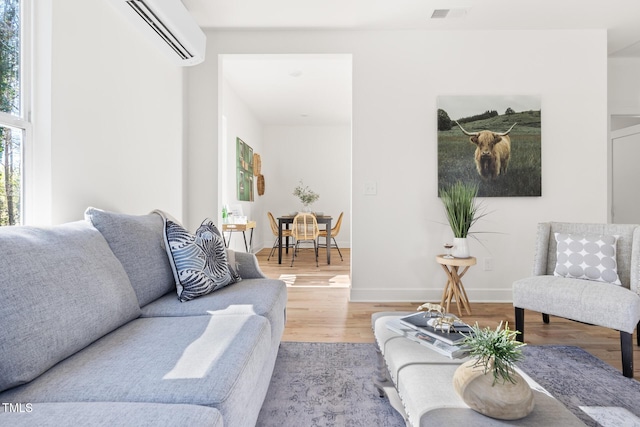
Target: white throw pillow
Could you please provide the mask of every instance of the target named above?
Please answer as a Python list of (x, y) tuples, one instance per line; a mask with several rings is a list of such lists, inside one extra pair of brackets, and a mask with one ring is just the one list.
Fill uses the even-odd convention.
[(609, 235), (566, 233), (555, 233), (557, 245), (557, 261), (554, 276), (583, 279), (622, 285), (617, 272), (616, 249), (618, 236)]

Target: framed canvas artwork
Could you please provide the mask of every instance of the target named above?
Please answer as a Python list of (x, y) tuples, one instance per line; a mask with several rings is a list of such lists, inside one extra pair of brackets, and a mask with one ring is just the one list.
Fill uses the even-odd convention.
[(541, 196), (541, 104), (539, 96), (524, 95), (508, 96), (493, 95), (485, 96), (474, 96), (454, 95), (438, 97), (437, 104), (438, 188), (444, 188), (458, 181), (478, 184), (478, 197)]

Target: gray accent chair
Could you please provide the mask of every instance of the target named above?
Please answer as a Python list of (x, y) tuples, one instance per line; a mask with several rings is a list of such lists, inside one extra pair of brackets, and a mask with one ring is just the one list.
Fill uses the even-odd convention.
[[(524, 342), (524, 309), (540, 312), (544, 323), (549, 323), (549, 315), (560, 317), (584, 323), (618, 330), (620, 334), (623, 376), (633, 378), (633, 351), (632, 336), (635, 328), (640, 326), (640, 298), (638, 294), (640, 285), (640, 226), (635, 224), (590, 224), (550, 222), (538, 224), (535, 258), (532, 277), (517, 280), (513, 284), (513, 305), (515, 309), (516, 329), (522, 333), (516, 338)], [(618, 236), (616, 255), (617, 269), (622, 286), (595, 281), (554, 276), (557, 254), (556, 232), (563, 233), (588, 233), (614, 235)], [(640, 347), (640, 336), (636, 342)]]

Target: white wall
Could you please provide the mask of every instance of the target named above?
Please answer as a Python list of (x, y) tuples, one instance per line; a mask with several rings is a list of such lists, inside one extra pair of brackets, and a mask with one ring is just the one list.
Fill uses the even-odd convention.
[[(257, 221), (258, 227), (263, 227), (266, 223), (266, 211), (264, 211), (264, 203), (263, 196), (258, 196), (254, 177), (254, 202), (239, 201), (237, 197), (236, 156), (236, 137), (240, 139), (253, 148), (254, 152), (263, 155), (263, 127), (261, 123), (255, 116), (242, 99), (238, 97), (232, 86), (224, 79), (222, 96), (223, 108), (222, 113), (226, 120), (226, 136), (224, 153), (221, 152), (219, 169), (224, 177), (221, 183), (220, 206), (224, 204), (241, 206), (244, 214), (248, 219)], [(244, 243), (241, 233), (231, 233), (230, 249), (245, 251)], [(259, 228), (253, 232), (253, 248), (256, 252), (264, 246), (263, 234)], [(250, 240), (250, 231), (246, 233), (247, 244)]]
[[(471, 301), (510, 300), (512, 281), (531, 272), (536, 223), (552, 220), (601, 222), (607, 220), (607, 77), (606, 30), (445, 32), (431, 31), (248, 31), (210, 32), (206, 63), (185, 70), (187, 77), (141, 38), (107, 3), (76, 0), (41, 1), (52, 8), (50, 62), (35, 66), (50, 69), (51, 121), (34, 118), (38, 132), (50, 132), (50, 174), (33, 180), (48, 183), (51, 198), (38, 199), (32, 209), (50, 209), (53, 223), (79, 219), (88, 205), (132, 213), (144, 213), (158, 207), (181, 217), (190, 229), (219, 208), (218, 156), (220, 96), (218, 55), (228, 53), (344, 53), (353, 55), (352, 198), (352, 300), (439, 300), (445, 277), (433, 259), (449, 235), (436, 190), (436, 97), (445, 94), (540, 94), (542, 101), (542, 198), (486, 198), (491, 213), (482, 227), (503, 233), (486, 235), (484, 246), (472, 242), (471, 251), (481, 262), (464, 277)], [(626, 76), (635, 89), (627, 100), (624, 85), (612, 90), (613, 105), (637, 106), (637, 78)], [(363, 195), (366, 182), (377, 182), (377, 196)], [(482, 271), (482, 260), (488, 256), (494, 259), (494, 271)]]
[(611, 58), (608, 62), (608, 101), (610, 114), (629, 114), (640, 115), (640, 58)]
[[(51, 223), (59, 223), (83, 218), (85, 207), (92, 206), (126, 213), (143, 214), (157, 208), (164, 209), (179, 219), (183, 216), (183, 166), (182, 145), (184, 128), (183, 121), (183, 71), (158, 52), (107, 2), (89, 2), (81, 0), (57, 0), (41, 3), (51, 8), (49, 42), (41, 44), (35, 63), (37, 80), (46, 82), (38, 87), (37, 99), (50, 99), (51, 121), (44, 115), (34, 117), (37, 135), (50, 135), (49, 147), (40, 147), (33, 161), (51, 166), (37, 169), (34, 179), (41, 183), (39, 191), (52, 197), (38, 197), (28, 210), (51, 212)], [(48, 73), (47, 68), (51, 73), (50, 84), (37, 76)], [(38, 38), (46, 41), (47, 34), (39, 33)]]
[[(300, 179), (312, 190), (321, 196), (311, 207), (313, 211), (320, 211), (333, 217), (335, 223), (341, 211), (345, 213), (340, 232), (336, 240), (340, 247), (351, 247), (350, 237), (351, 227), (350, 215), (351, 183), (351, 127), (346, 125), (324, 126), (279, 126), (271, 125), (264, 128), (265, 149), (263, 159), (263, 172), (265, 176), (266, 188), (265, 194), (266, 210), (270, 211), (276, 216), (296, 212), (302, 208), (299, 199), (292, 194)], [(265, 242), (273, 241), (271, 230), (265, 228)]]
[[(218, 135), (218, 124), (210, 119), (218, 116), (217, 55), (228, 53), (353, 53), (352, 200), (352, 300), (439, 300), (446, 277), (433, 259), (449, 236), (437, 191), (436, 97), (445, 94), (540, 94), (542, 101), (542, 198), (499, 198), (485, 199), (491, 213), (482, 228), (502, 233), (485, 235), (484, 246), (472, 242), (471, 251), (481, 262), (464, 277), (470, 301), (510, 301), (512, 281), (530, 274), (537, 222), (552, 220), (605, 222), (607, 218), (607, 79), (606, 30), (445, 32), (417, 31), (390, 31), (210, 32), (206, 64), (189, 72), (190, 86), (199, 88), (189, 93), (189, 108), (200, 110), (190, 123), (189, 174), (216, 175), (211, 171), (203, 171), (201, 157), (211, 152), (211, 135)], [(207, 199), (189, 204), (189, 218), (201, 217), (204, 206), (215, 202), (217, 196), (212, 194)], [(377, 196), (363, 195), (366, 182), (377, 182)], [(493, 257), (494, 271), (482, 271), (482, 260)], [(191, 185), (190, 190), (204, 195), (203, 185)]]

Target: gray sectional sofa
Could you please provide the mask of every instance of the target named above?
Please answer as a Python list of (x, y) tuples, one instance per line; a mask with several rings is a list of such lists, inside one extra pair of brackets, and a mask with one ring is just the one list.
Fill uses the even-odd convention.
[(162, 217), (154, 213), (138, 216), (112, 213), (90, 208), (85, 214), (85, 220), (46, 228), (26, 227), (1, 227), (0, 233), (0, 425), (49, 426), (254, 426), (266, 395), (285, 324), (286, 288), (284, 282), (264, 277), (253, 254), (231, 253), (242, 280), (207, 295), (182, 303), (177, 298), (174, 276), (164, 246)]

